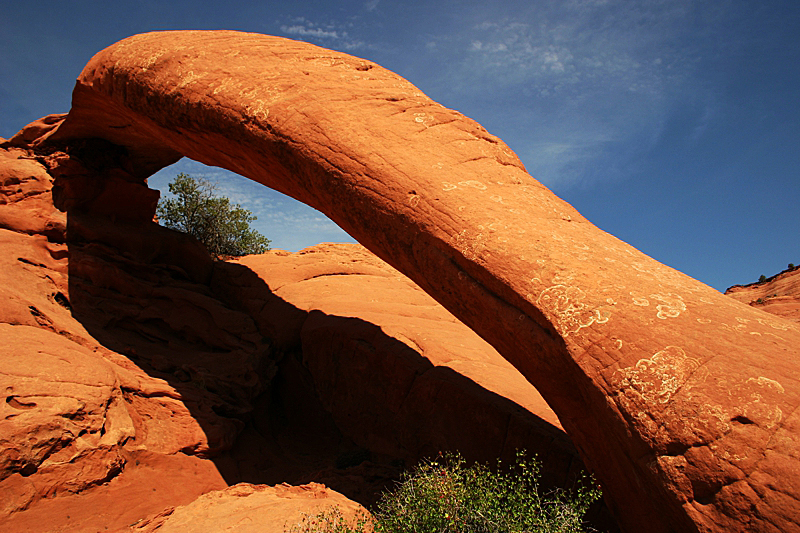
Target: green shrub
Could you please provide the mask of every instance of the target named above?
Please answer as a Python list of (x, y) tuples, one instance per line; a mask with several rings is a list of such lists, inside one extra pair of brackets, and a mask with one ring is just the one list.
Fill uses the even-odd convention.
[(372, 520), (368, 516), (359, 514), (353, 520), (349, 521), (343, 516), (338, 506), (334, 506), (315, 515), (304, 515), (299, 523), (291, 527), (288, 531), (291, 533), (363, 533), (371, 531)]
[(796, 267), (795, 266), (793, 263), (789, 263), (788, 265), (788, 269), (791, 270), (792, 270)]
[(767, 281), (767, 280), (766, 276), (762, 274), (759, 278), (759, 283), (763, 283)]
[[(395, 490), (385, 493), (373, 513), (373, 522), (363, 521), (351, 525), (343, 524), (340, 514), (332, 511), (308, 518), (301, 529), (292, 528), (291, 532), (362, 533), (371, 525), (376, 533), (495, 533), (548, 532), (571, 533), (581, 532), (583, 517), (589, 506), (600, 497), (600, 491), (589, 481), (584, 480), (577, 489), (570, 491), (562, 490), (542, 494), (539, 487), (540, 467), (536, 460), (527, 460), (521, 452), (514, 467), (504, 471), (499, 465), (494, 471), (481, 464), (468, 465), (459, 454), (446, 454), (433, 461), (425, 461), (405, 475)], [(317, 529), (309, 528), (313, 522)]]
[(173, 197), (161, 200), (157, 208), (157, 217), (164, 226), (192, 235), (200, 241), (214, 257), (235, 256), (263, 253), (269, 250), (270, 240), (251, 228), (249, 224), (257, 219), (250, 211), (243, 208), (238, 204), (232, 204), (229, 198), (216, 196), (214, 186), (206, 181), (180, 173), (168, 186)]

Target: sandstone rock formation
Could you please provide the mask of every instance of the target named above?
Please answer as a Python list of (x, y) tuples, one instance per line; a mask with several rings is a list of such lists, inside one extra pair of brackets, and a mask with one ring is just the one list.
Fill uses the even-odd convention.
[(338, 427), (365, 450), (401, 459), (409, 466), (442, 450), (457, 450), (470, 459), (493, 463), (495, 459), (513, 460), (517, 449), (539, 456), (550, 484), (566, 487), (582, 469), (553, 412), (530, 383), (486, 342), (452, 316), (411, 281), (358, 245), (324, 244), (293, 254), (277, 251), (242, 258), (237, 263), (246, 266), (266, 282), (277, 297), (305, 313), (282, 312), (272, 308), (265, 313), (262, 301), (255, 305), (252, 314), (273, 321), (284, 318), (268, 327), (301, 343), (302, 358), (325, 410), (331, 413)]
[[(405, 274), (492, 345), (540, 391), (602, 483), (617, 517), (626, 531), (787, 531), (800, 527), (800, 362), (800, 326), (745, 306), (661, 264), (597, 228), (527, 174), (519, 159), (504, 143), (467, 118), (430, 100), (409, 82), (371, 62), (286, 39), (232, 32), (166, 32), (133, 36), (98, 53), (85, 68), (75, 87), (70, 115), (13, 137), (11, 144), (30, 143), (41, 151), (61, 147), (69, 153), (85, 153), (89, 139), (100, 138), (118, 147), (124, 171), (94, 179), (56, 179), (54, 200), (71, 218), (95, 211), (129, 224), (148, 216), (144, 178), (183, 155), (239, 173), (320, 209), (374, 253)], [(142, 209), (124, 210), (129, 199)]]
[(793, 269), (788, 269), (768, 279), (763, 283), (753, 283), (746, 285), (736, 285), (726, 289), (725, 294), (739, 301), (777, 316), (800, 323), (800, 266)]
[[(163, 347), (163, 342), (141, 342), (143, 335), (160, 335), (158, 341), (181, 340), (160, 322), (167, 310), (145, 306), (140, 294), (178, 302), (185, 317), (174, 316), (187, 337), (197, 335), (253, 337), (242, 315), (212, 328), (197, 315), (211, 313), (220, 316), (233, 311), (189, 291), (185, 276), (177, 276), (184, 291), (162, 284), (177, 272), (177, 267), (138, 264), (103, 243), (67, 243), (67, 217), (52, 206), (51, 177), (44, 162), (25, 149), (0, 149), (0, 349), (0, 388), (5, 393), (0, 413), (0, 532), (82, 531), (126, 524), (163, 509), (165, 501), (180, 506), (211, 490), (224, 488), (227, 484), (212, 462), (203, 458), (230, 445), (243, 421), (216, 413), (223, 405), (236, 404), (245, 411), (248, 397), (258, 394), (260, 383), (250, 380), (249, 353), (233, 342), (226, 364), (216, 369), (202, 346), (193, 346), (194, 361), (180, 360), (181, 345), (173, 346), (168, 359), (156, 351), (142, 351), (139, 364), (134, 364), (137, 349)], [(213, 376), (223, 392), (214, 394), (193, 385), (204, 376)], [(187, 253), (197, 245), (176, 234), (163, 242)], [(161, 372), (143, 371), (145, 361), (157, 362), (160, 355)], [(236, 382), (234, 395), (225, 394), (222, 384)], [(140, 327), (139, 342), (123, 346)], [(121, 332), (115, 344), (97, 340), (113, 337), (115, 330)], [(172, 372), (179, 372), (190, 379), (175, 379)]]
[(303, 515), (315, 515), (336, 506), (346, 520), (355, 520), (359, 513), (366, 514), (366, 510), (338, 493), (318, 484), (313, 483), (297, 487), (283, 485), (269, 487), (240, 484), (225, 489), (207, 493), (188, 505), (168, 509), (156, 516), (148, 518), (131, 528), (131, 533), (205, 533), (213, 531), (219, 533), (283, 533), (302, 523)]
[[(583, 467), (557, 419), (532, 386), (492, 348), (391, 267), (356, 245), (325, 245), (294, 254), (279, 251), (227, 263), (212, 263), (195, 242), (139, 216), (140, 224), (118, 221), (111, 226), (102, 213), (71, 213), (68, 219), (53, 207), (52, 172), (74, 183), (92, 173), (78, 156), (56, 151), (43, 155), (19, 147), (0, 149), (0, 320), (0, 387), (7, 393), (0, 412), (0, 533), (119, 529), (124, 526), (183, 529), (186, 515), (199, 527), (244, 527), (233, 515), (247, 508), (255, 523), (281, 531), (284, 507), (312, 513), (330, 500), (316, 497), (331, 492), (313, 484), (309, 490), (264, 487), (263, 483), (323, 481), (365, 504), (374, 502), (406, 465), (442, 450), (459, 450), (471, 460), (511, 459), (516, 448), (526, 448), (544, 461), (544, 484), (566, 486)], [(96, 148), (90, 151), (94, 162), (110, 155)], [(223, 491), (225, 485), (242, 481), (257, 483)], [(594, 524), (605, 524), (602, 509)], [(219, 492), (189, 504), (214, 489)]]

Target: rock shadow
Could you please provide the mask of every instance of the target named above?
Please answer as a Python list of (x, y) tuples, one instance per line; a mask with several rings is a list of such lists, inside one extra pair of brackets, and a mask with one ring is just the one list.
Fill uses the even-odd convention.
[[(360, 319), (304, 311), (275, 295), (257, 274), (241, 264), (212, 261), (195, 240), (152, 223), (134, 223), (72, 213), (68, 217), (69, 289), (71, 312), (93, 338), (109, 350), (123, 355), (153, 379), (165, 381), (177, 394), (205, 436), (187, 440), (177, 452), (212, 461), (228, 484), (244, 482), (263, 484), (321, 482), (368, 507), (399, 478), (403, 468), (446, 450), (459, 450), (468, 461), (511, 461), (519, 448), (541, 459), (543, 488), (570, 486), (584, 468), (573, 446), (562, 430), (449, 368), (436, 365), (376, 325)], [(132, 411), (150, 398), (145, 390), (123, 390)], [(593, 522), (605, 525), (608, 514), (600, 508)]]

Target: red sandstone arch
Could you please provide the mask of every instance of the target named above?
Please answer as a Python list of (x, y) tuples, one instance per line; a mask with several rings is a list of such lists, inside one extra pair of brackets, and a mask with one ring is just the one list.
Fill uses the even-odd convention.
[(694, 280), (659, 263), (599, 229), (529, 176), (513, 151), (477, 123), (434, 102), (407, 81), (373, 63), (300, 42), (254, 34), (191, 31), (143, 34), (126, 39), (97, 54), (83, 70), (73, 94), (73, 107), (66, 119), (35, 142), (40, 145), (98, 136), (126, 148), (131, 157), (130, 173), (141, 180), (182, 156), (232, 170), (321, 210), (378, 256), (406, 274), (493, 345), (541, 391), (604, 486), (611, 505), (626, 531), (790, 531), (800, 525), (800, 327), (743, 305)]

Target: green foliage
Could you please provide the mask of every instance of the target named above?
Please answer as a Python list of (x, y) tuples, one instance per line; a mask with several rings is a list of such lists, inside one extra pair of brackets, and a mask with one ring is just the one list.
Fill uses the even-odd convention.
[(258, 232), (250, 228), (250, 223), (257, 219), (251, 212), (243, 208), (238, 204), (232, 204), (229, 198), (216, 196), (213, 185), (203, 179), (195, 179), (181, 172), (168, 186), (170, 192), (174, 197), (161, 200), (158, 205), (157, 216), (160, 222), (166, 227), (190, 234), (204, 244), (210, 253), (217, 258), (224, 256), (237, 256), (262, 253), (268, 250), (270, 241)]
[(793, 263), (789, 263), (788, 265), (788, 269), (791, 270), (792, 270), (796, 267), (795, 266)]
[[(372, 526), (376, 533), (516, 533), (526, 532), (549, 533), (577, 533), (582, 531), (582, 519), (589, 506), (600, 497), (600, 491), (589, 482), (572, 491), (561, 490), (542, 495), (538, 486), (540, 474), (539, 464), (519, 453), (516, 464), (510, 469), (503, 471), (499, 462), (496, 472), (481, 464), (468, 465), (459, 454), (446, 454), (433, 461), (424, 461), (404, 477), (395, 490), (384, 494), (373, 514)], [(314, 517), (308, 517), (303, 529), (291, 529), (292, 532), (310, 532), (363, 533), (370, 524), (363, 520), (350, 526), (342, 526), (341, 516), (321, 514)]]
[(766, 276), (762, 274), (759, 278), (759, 283), (763, 283), (767, 281), (767, 280)]
[(353, 520), (348, 522), (341, 512), (337, 505), (314, 515), (304, 515), (300, 522), (289, 529), (289, 533), (363, 533), (371, 531), (370, 527), (372, 522), (368, 516), (359, 513)]

